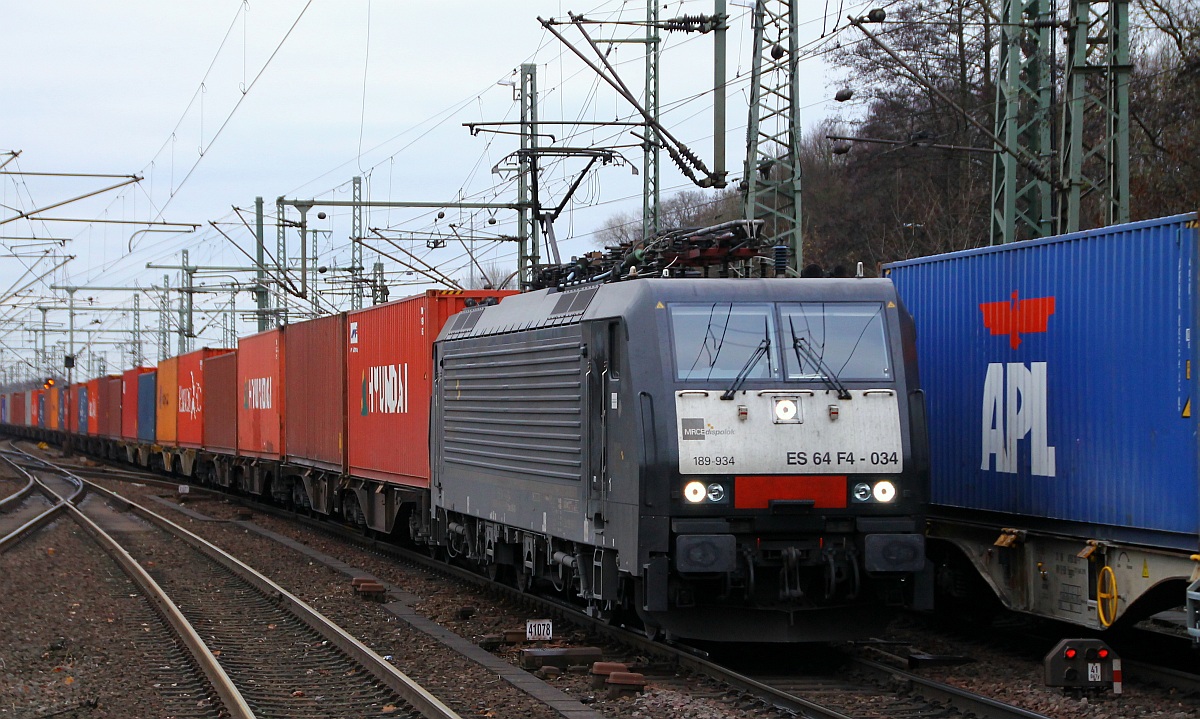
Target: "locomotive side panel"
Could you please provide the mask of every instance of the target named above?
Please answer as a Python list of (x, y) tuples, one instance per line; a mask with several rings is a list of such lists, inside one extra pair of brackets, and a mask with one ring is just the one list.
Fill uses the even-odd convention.
[(590, 542), (593, 534), (585, 513), (584, 474), (588, 459), (584, 441), (588, 431), (585, 409), (586, 365), (579, 325), (455, 342), (442, 348), (437, 391), (441, 399), (437, 426), (441, 429), (438, 482), (434, 503), (438, 507), (576, 541)]

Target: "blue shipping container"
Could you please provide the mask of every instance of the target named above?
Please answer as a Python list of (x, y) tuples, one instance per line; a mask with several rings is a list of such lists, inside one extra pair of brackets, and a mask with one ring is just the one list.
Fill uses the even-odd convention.
[(37, 426), (44, 429), (47, 423), (46, 419), (46, 395), (44, 392), (38, 395), (37, 410)]
[(138, 398), (137, 437), (139, 441), (151, 443), (156, 442), (156, 414), (158, 399), (156, 378), (158, 374), (154, 371), (138, 375)]
[(939, 507), (1022, 515), (1004, 526), (1022, 527), (1041, 518), (1079, 524), (1096, 537), (1195, 550), (1200, 532), (1200, 477), (1196, 461), (1200, 447), (1192, 402), (1199, 399), (1192, 335), (1198, 318), (1197, 217), (1196, 213), (1049, 238), (895, 263), (886, 269), (916, 323), (921, 381), (927, 396), (931, 449), (931, 500)]
[(86, 385), (82, 384), (77, 387), (77, 409), (78, 425), (77, 434), (84, 435), (88, 433), (88, 389)]

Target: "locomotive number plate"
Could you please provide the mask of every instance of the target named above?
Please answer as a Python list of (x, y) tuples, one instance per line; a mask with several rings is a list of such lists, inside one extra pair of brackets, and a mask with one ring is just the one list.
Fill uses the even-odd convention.
[(721, 400), (721, 392), (709, 390), (681, 390), (676, 392), (678, 465), (681, 474), (823, 474), (900, 473), (905, 468), (898, 395), (891, 389), (851, 390), (852, 399), (842, 400), (831, 392), (794, 389), (744, 391), (732, 401)]

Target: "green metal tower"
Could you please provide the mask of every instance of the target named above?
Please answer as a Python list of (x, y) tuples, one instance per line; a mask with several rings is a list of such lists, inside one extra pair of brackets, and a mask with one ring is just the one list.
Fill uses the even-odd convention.
[(1092, 227), (1127, 222), (1129, 218), (1129, 81), (1130, 73), (1129, 0), (1070, 0), (1068, 31), (1070, 55), (1066, 73), (1061, 171), (1064, 187), (1059, 232), (1071, 232)]
[(799, 121), (799, 80), (797, 72), (799, 42), (796, 33), (799, 0), (757, 0), (754, 17), (754, 48), (746, 161), (744, 173), (746, 219), (764, 219), (761, 236), (773, 245), (789, 247), (789, 269), (795, 273), (802, 264), (801, 211), (801, 169), (799, 163), (800, 126)]
[[(1054, 232), (1053, 212), (1054, 190), (1048, 168), (1053, 155), (1052, 130), (1054, 34), (1054, 0), (1004, 0), (1000, 28), (995, 115), (995, 135), (1010, 148), (1030, 160), (1024, 164), (1015, 153), (1001, 152), (994, 155), (991, 244), (1048, 236)], [(1029, 162), (1044, 168), (1041, 173), (1032, 171)]]

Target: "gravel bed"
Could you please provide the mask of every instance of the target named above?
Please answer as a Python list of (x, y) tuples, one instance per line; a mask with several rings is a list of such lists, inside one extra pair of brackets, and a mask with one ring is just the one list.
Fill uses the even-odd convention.
[(0, 602), (0, 717), (36, 717), (59, 711), (55, 716), (118, 717), (151, 717), (216, 714), (203, 691), (181, 699), (176, 683), (185, 669), (164, 668), (160, 648), (170, 641), (168, 633), (138, 589), (100, 548), (69, 519), (61, 519), (0, 557), (0, 577), (4, 577)]
[[(892, 623), (888, 639), (911, 642), (915, 648), (930, 654), (971, 657), (973, 662), (961, 666), (927, 668), (916, 671), (922, 676), (1058, 719), (1123, 719), (1129, 717), (1162, 717), (1168, 719), (1193, 719), (1200, 714), (1200, 697), (1184, 697), (1158, 687), (1124, 683), (1122, 695), (1106, 693), (1091, 699), (1066, 696), (1061, 690), (1045, 686), (1042, 658), (999, 646), (985, 637), (973, 638), (965, 634), (930, 626), (928, 620), (905, 614)], [(996, 633), (1004, 632), (1003, 628), (995, 628)]]
[[(356, 599), (345, 577), (292, 552), (280, 551), (279, 545), (247, 530), (184, 518), (187, 528), (241, 557), (254, 559), (248, 562), (314, 606), (398, 666), (464, 716), (524, 717), (559, 716), (553, 711), (495, 677), (480, 682), (481, 667), (462, 668), (464, 660), (425, 635), (409, 628), (376, 605)], [(413, 607), (420, 613), (473, 642), (512, 629), (523, 629), (529, 612), (467, 584), (408, 567), (288, 521), (254, 513), (255, 523), (337, 558), (421, 598)], [(592, 689), (588, 674), (575, 670), (556, 674), (551, 670), (537, 674), (552, 686), (602, 714), (613, 718), (679, 716), (694, 716), (709, 719), (744, 719), (779, 716), (775, 713), (732, 707), (734, 699), (691, 695), (680, 690), (683, 678), (649, 674), (645, 694), (609, 699), (604, 689)], [(215, 519), (234, 519), (245, 509), (226, 500), (192, 496), (186, 506)], [(544, 646), (594, 646), (584, 631), (566, 631), (560, 624), (555, 631), (563, 637)], [(100, 483), (124, 494), (172, 495), (168, 490), (107, 481)], [(520, 645), (506, 645), (493, 653), (515, 665), (519, 663)], [(636, 657), (614, 655), (605, 659), (636, 662)], [(161, 505), (150, 504), (157, 511)]]
[(27, 485), (28, 481), (25, 477), (20, 475), (11, 465), (4, 461), (0, 461), (0, 500), (1, 500), (19, 491)]
[[(1200, 704), (1195, 697), (1180, 697), (1154, 687), (1126, 685), (1121, 697), (1075, 698), (1044, 686), (1040, 657), (1032, 658), (930, 628), (923, 622), (901, 615), (882, 639), (905, 642), (926, 653), (970, 656), (977, 660), (969, 665), (920, 669), (919, 674), (1058, 719), (1136, 717), (1190, 718), (1200, 714)], [(433, 640), (412, 631), (382, 611), (370, 612), (371, 605), (356, 601), (343, 578), (305, 559), (284, 561), (291, 552), (280, 552), (274, 542), (225, 526), (192, 521), (188, 527), (243, 556), (269, 558), (269, 562), (254, 561), (265, 572), (359, 635), (382, 654), (392, 654), (400, 667), (444, 698), (437, 686), (455, 690), (455, 680), (440, 676), (441, 666), (415, 653), (417, 649), (445, 654)], [(287, 521), (255, 513), (254, 522), (335, 557), (420, 597), (416, 610), (470, 640), (525, 626), (527, 612), (467, 585), (410, 568)], [(696, 716), (717, 719), (739, 719), (775, 715), (762, 710), (737, 708), (735, 697), (711, 695), (718, 692), (704, 691), (705, 696), (693, 696), (682, 678), (648, 674), (647, 692), (634, 698), (608, 699), (603, 690), (591, 689), (587, 675), (567, 672), (545, 678), (549, 683), (610, 717)], [(458, 687), (469, 687), (474, 702), (451, 704), (465, 715), (492, 712), (492, 716), (543, 716), (535, 713), (520, 713), (520, 701), (508, 702), (480, 693), (477, 674), (464, 676)], [(222, 499), (191, 498), (189, 506), (214, 518), (230, 519), (245, 510)], [(554, 645), (587, 645), (587, 635), (570, 631)], [(519, 646), (508, 646), (494, 652), (516, 665)], [(111, 487), (129, 493), (130, 484), (114, 482)], [(142, 488), (141, 493), (170, 494), (161, 489)], [(635, 657), (605, 656), (610, 660), (637, 661)], [(474, 610), (469, 618), (460, 618), (468, 606)]]

